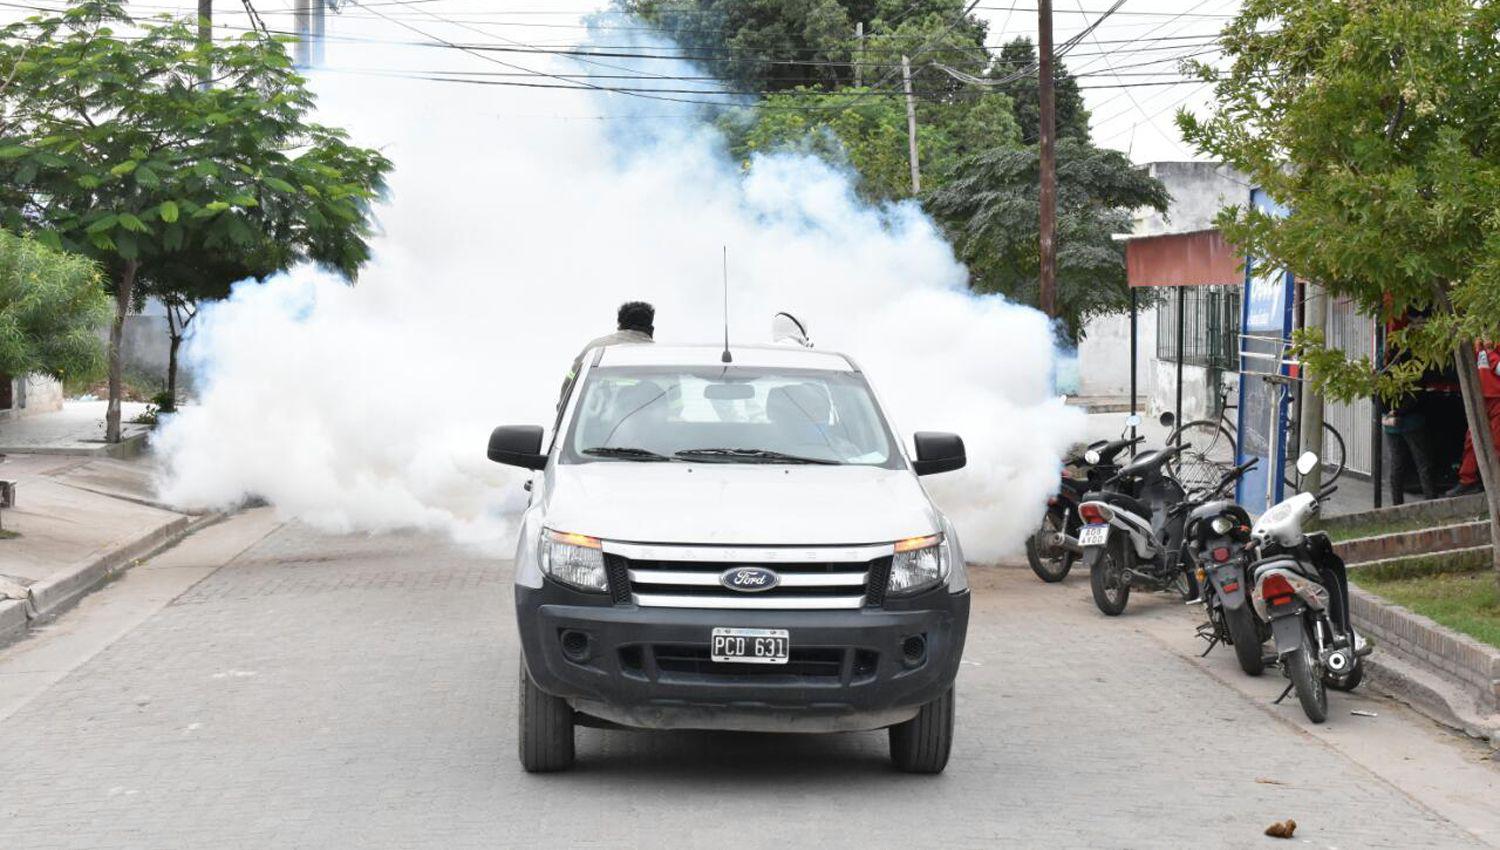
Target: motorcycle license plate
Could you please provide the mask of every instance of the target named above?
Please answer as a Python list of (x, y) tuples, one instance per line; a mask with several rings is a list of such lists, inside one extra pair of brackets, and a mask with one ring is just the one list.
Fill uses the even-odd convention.
[(1109, 525), (1105, 524), (1085, 525), (1080, 531), (1079, 538), (1079, 546), (1102, 546), (1107, 542)]
[(785, 664), (788, 660), (789, 634), (787, 630), (778, 629), (722, 628), (713, 628), (711, 635), (711, 658), (712, 662), (733, 663)]

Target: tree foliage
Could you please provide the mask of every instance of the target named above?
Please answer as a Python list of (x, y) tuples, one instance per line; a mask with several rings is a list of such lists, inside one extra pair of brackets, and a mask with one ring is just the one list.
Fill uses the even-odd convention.
[(1394, 398), (1429, 366), (1449, 363), (1455, 339), (1500, 339), (1500, 100), (1499, 4), (1455, 0), (1390, 0), (1377, 4), (1332, 4), (1310, 0), (1250, 0), (1221, 38), (1231, 66), (1221, 78), (1205, 67), (1199, 74), (1215, 82), (1217, 109), (1207, 116), (1179, 115), (1184, 138), (1242, 171), (1290, 210), (1280, 218), (1252, 209), (1230, 210), (1221, 219), (1227, 236), (1256, 255), (1269, 258), (1334, 293), (1351, 297), (1368, 313), (1392, 318), (1431, 309), (1432, 316), (1394, 338), (1411, 356), (1378, 373), (1367, 357), (1347, 362), (1339, 352), (1320, 351), (1321, 340), (1307, 338), (1305, 351), (1318, 391), (1346, 399), (1378, 392)]
[[(869, 84), (884, 77), (899, 83), (899, 56), (919, 50), (936, 60), (973, 69), (974, 63), (987, 61), (983, 48), (987, 26), (981, 18), (963, 14), (969, 4), (961, 0), (638, 0), (620, 0), (621, 8), (662, 28), (688, 55), (699, 56), (715, 75), (768, 93), (807, 86), (827, 91), (856, 84), (856, 64)], [(856, 36), (856, 25), (862, 23), (867, 37), (863, 47)], [(947, 87), (952, 81), (933, 71), (933, 80)]]
[[(1164, 211), (1170, 199), (1160, 181), (1131, 165), (1124, 155), (1069, 137), (1057, 145), (1057, 307), (1063, 335), (1076, 342), (1088, 318), (1129, 308), (1123, 246), (1111, 237), (1131, 230), (1130, 210), (1143, 207)], [(1001, 148), (961, 160), (954, 177), (927, 196), (927, 208), (950, 230), (960, 257), (970, 266), (971, 285), (980, 292), (997, 292), (1022, 303), (1036, 303), (1039, 296), (1039, 156), (1034, 148)]]
[[(1316, 0), (1249, 0), (1220, 39), (1230, 65), (1223, 77), (1204, 67), (1198, 73), (1215, 83), (1218, 107), (1208, 116), (1178, 115), (1185, 139), (1241, 170), (1289, 211), (1281, 218), (1251, 209), (1231, 210), (1220, 218), (1229, 239), (1333, 293), (1352, 297), (1368, 313), (1387, 318), (1427, 314), (1391, 338), (1400, 355), (1378, 370), (1366, 356), (1351, 361), (1314, 334), (1301, 334), (1297, 344), (1317, 391), (1345, 400), (1375, 392), (1396, 399), (1429, 367), (1455, 363), (1489, 505), (1492, 533), (1500, 538), (1500, 472), (1476, 369), (1473, 340), (1500, 340), (1500, 98), (1500, 3), (1465, 0), (1391, 0), (1339, 3)], [(1495, 549), (1495, 567), (1500, 580), (1500, 551)]]
[(98, 266), (83, 256), (60, 253), (31, 239), (0, 232), (0, 375), (19, 376), (36, 373), (58, 378), (71, 377), (86, 379), (99, 375), (104, 365), (104, 350), (97, 332), (109, 318), (109, 300), (101, 287)]
[(351, 145), (342, 131), (307, 120), (314, 100), (281, 44), (253, 34), (225, 43), (199, 43), (195, 25), (184, 19), (131, 20), (117, 0), (78, 0), (65, 10), (0, 28), (0, 77), (12, 80), (0, 96), (0, 227), (35, 234), (37, 241), (97, 258), (109, 277), (117, 309), (111, 335), (111, 398), (108, 439), (118, 438), (119, 330), (141, 279), (165, 286), (177, 269), (223, 265), (277, 269), (306, 258), (352, 277), (368, 257), (369, 207), (390, 164), (380, 153)]
[[(997, 77), (1018, 75), (998, 88), (1011, 99), (1023, 141), (1027, 144), (1034, 144), (1039, 140), (1040, 120), (1040, 90), (1038, 78), (1034, 72), (1020, 73), (1024, 70), (1035, 68), (1039, 57), (1036, 47), (1028, 37), (1019, 37), (1004, 45), (996, 62), (994, 72)], [(1054, 63), (1055, 123), (1057, 139), (1090, 140), (1089, 116), (1076, 80), (1068, 71), (1065, 64), (1060, 60)]]

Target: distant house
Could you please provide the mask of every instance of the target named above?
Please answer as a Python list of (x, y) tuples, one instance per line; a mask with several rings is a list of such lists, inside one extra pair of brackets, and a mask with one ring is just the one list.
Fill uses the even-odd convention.
[(61, 383), (49, 377), (38, 375), (17, 378), (0, 373), (0, 421), (17, 418), (27, 415), (61, 410), (63, 403), (63, 389)]

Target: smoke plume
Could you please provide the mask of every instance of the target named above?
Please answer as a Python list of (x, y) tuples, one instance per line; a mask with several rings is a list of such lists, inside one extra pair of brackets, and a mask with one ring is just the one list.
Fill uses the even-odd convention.
[[(164, 498), (187, 507), (221, 506), (259, 495), (287, 516), (332, 530), (442, 529), (464, 542), (507, 548), (524, 498), (521, 475), (484, 459), (485, 436), (494, 424), (549, 423), (563, 373), (583, 342), (612, 329), (615, 306), (627, 299), (654, 302), (661, 342), (712, 342), (721, 334), (720, 247), (729, 251), (731, 336), (767, 342), (772, 313), (786, 309), (805, 321), (819, 347), (847, 352), (859, 360), (905, 438), (915, 430), (952, 430), (965, 436), (971, 462), (964, 471), (927, 480), (935, 497), (957, 524), (971, 560), (986, 560), (1018, 550), (1056, 484), (1059, 456), (1083, 431), (1082, 415), (1053, 396), (1054, 351), (1046, 317), (997, 297), (974, 297), (948, 243), (914, 202), (872, 207), (856, 198), (845, 170), (800, 154), (770, 155), (735, 163), (693, 106), (612, 94), (445, 83), (385, 74), (434, 70), (497, 71), (493, 63), (453, 50), (335, 41), (328, 46), (330, 70), (316, 74), (321, 120), (345, 126), (358, 143), (380, 147), (397, 164), (373, 259), (354, 288), (311, 268), (236, 287), (230, 300), (204, 309), (185, 355), (201, 389), (200, 399), (162, 427), (157, 444), (165, 458)], [(565, 72), (565, 61), (527, 56), (525, 67)], [(367, 21), (365, 34), (390, 38), (401, 31)], [(675, 73), (658, 62), (642, 63), (653, 73)], [(433, 22), (424, 31), (456, 37)], [(335, 18), (341, 33), (355, 24)]]

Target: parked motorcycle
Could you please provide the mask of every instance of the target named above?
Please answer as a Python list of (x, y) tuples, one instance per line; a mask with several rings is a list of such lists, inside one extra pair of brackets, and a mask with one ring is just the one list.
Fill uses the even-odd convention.
[[(1026, 541), (1026, 552), (1028, 561), (1035, 574), (1045, 582), (1058, 582), (1066, 577), (1082, 551), (1076, 536), (1082, 524), (1076, 509), (1087, 492), (1101, 488), (1119, 469), (1116, 459), (1121, 452), (1142, 442), (1144, 437), (1129, 438), (1122, 435), (1119, 440), (1094, 442), (1084, 451), (1066, 458), (1059, 493), (1048, 500), (1048, 507), (1039, 527)], [(1139, 417), (1132, 416), (1127, 422), (1127, 430), (1139, 424)], [(1068, 476), (1067, 469), (1072, 469), (1080, 477)]]
[(1078, 539), (1083, 551), (1083, 560), (1089, 569), (1095, 605), (1106, 615), (1117, 616), (1124, 611), (1132, 588), (1177, 591), (1185, 601), (1198, 597), (1197, 583), (1183, 547), (1184, 522), (1190, 507), (1181, 484), (1163, 471), (1167, 463), (1190, 446), (1184, 444), (1142, 453), (1112, 477), (1100, 489), (1086, 494), (1078, 509), (1083, 524)]
[(1257, 618), (1249, 599), (1250, 586), (1247, 571), (1255, 551), (1251, 544), (1252, 523), (1247, 510), (1232, 500), (1216, 498), (1234, 481), (1258, 464), (1258, 459), (1252, 459), (1229, 474), (1210, 498), (1214, 499), (1198, 506), (1189, 514), (1185, 530), (1190, 556), (1195, 563), (1208, 622), (1199, 627), (1199, 635), (1209, 641), (1205, 655), (1220, 643), (1232, 646), (1242, 670), (1250, 676), (1260, 676), (1264, 669), (1263, 643), (1270, 637), (1268, 626)]
[[(1275, 647), (1275, 658), (1291, 682), (1278, 702), (1294, 689), (1307, 717), (1316, 724), (1327, 720), (1327, 687), (1347, 692), (1357, 687), (1363, 677), (1363, 658), (1374, 649), (1353, 629), (1349, 615), (1347, 571), (1325, 533), (1303, 531), (1306, 522), (1318, 514), (1322, 503), (1338, 488), (1330, 484), (1315, 494), (1301, 493), (1272, 506), (1253, 526), (1251, 536), (1260, 558), (1249, 568), (1254, 586), (1253, 603), (1257, 614), (1269, 624)], [(1305, 475), (1320, 463), (1316, 454), (1307, 451), (1297, 462), (1298, 473)]]

